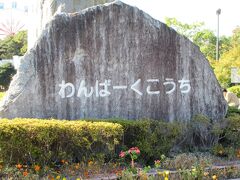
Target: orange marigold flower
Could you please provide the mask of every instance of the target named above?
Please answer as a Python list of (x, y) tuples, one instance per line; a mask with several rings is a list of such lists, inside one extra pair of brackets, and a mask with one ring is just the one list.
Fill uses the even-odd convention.
[(122, 175), (122, 171), (120, 170), (118, 170), (115, 172), (116, 176), (121, 176)]
[(41, 167), (39, 165), (35, 165), (34, 167), (35, 171), (40, 171)]
[(27, 176), (28, 174), (27, 170), (26, 172), (25, 170), (23, 173), (23, 176)]
[(84, 175), (87, 179), (89, 176), (89, 175), (88, 171), (86, 171), (85, 170)]
[(48, 179), (53, 180), (54, 180), (54, 177), (52, 175), (48, 175)]
[(237, 152), (237, 158), (240, 158), (240, 149), (238, 149)]
[(16, 166), (19, 170), (20, 168), (21, 170), (22, 166), (21, 164), (17, 164)]

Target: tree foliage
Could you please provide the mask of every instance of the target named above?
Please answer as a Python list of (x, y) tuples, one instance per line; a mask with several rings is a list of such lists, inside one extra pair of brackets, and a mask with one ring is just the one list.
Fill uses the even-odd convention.
[(0, 91), (6, 91), (8, 88), (10, 84), (11, 80), (13, 76), (16, 72), (15, 68), (14, 67), (11, 63), (7, 63), (1, 66), (0, 67)]
[(14, 55), (18, 55), (20, 56), (24, 55), (27, 50), (27, 32), (25, 31), (20, 31), (20, 32), (14, 35), (8, 36), (5, 39), (1, 40), (0, 41), (0, 59), (11, 59)]
[[(210, 30), (205, 28), (203, 22), (196, 22), (191, 24), (183, 23), (179, 21), (175, 18), (165, 18), (165, 21), (168, 26), (173, 28), (179, 33), (182, 35), (186, 36), (188, 38), (194, 43), (199, 46), (202, 53), (210, 60), (214, 60), (216, 55), (215, 51), (216, 47), (216, 36), (215, 36), (213, 31)], [(225, 36), (221, 36), (223, 37), (220, 37), (220, 56), (225, 52), (229, 50), (231, 46), (230, 45), (230, 38)]]
[(175, 29), (179, 33), (189, 38), (192, 42), (199, 46), (201, 51), (207, 58), (210, 62), (214, 70), (216, 76), (222, 87), (226, 88), (231, 86), (231, 67), (240, 67), (240, 26), (233, 30), (233, 34), (231, 37), (221, 36), (219, 44), (220, 60), (218, 61), (215, 60), (216, 50), (216, 42), (217, 38), (214, 34), (214, 32), (208, 29), (204, 28), (204, 22), (198, 22), (191, 24), (182, 23), (175, 18), (166, 18), (166, 24)]
[(204, 24), (203, 22), (196, 22), (192, 24), (183, 23), (177, 20), (176, 18), (172, 18), (166, 17), (165, 20), (165, 24), (166, 22), (167, 26), (172, 27), (174, 29), (180, 34), (185, 36), (191, 40), (193, 40), (194, 37), (196, 33), (198, 33), (202, 28)]
[(232, 67), (236, 67), (240, 68), (240, 26), (233, 31), (233, 33), (231, 41), (231, 49), (223, 54), (219, 61), (217, 62), (212, 63), (214, 68), (215, 73), (221, 85), (226, 88), (231, 86), (231, 69)]

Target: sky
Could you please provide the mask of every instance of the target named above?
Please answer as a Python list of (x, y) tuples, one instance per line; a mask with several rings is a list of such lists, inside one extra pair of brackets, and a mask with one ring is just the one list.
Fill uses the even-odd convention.
[[(217, 30), (217, 19), (216, 10), (220, 8), (221, 9), (221, 13), (219, 17), (220, 19), (220, 25), (219, 30), (220, 36), (222, 35), (231, 36), (233, 30), (238, 26), (240, 26), (240, 0), (121, 0), (130, 5), (136, 6), (140, 9), (144, 11), (154, 18), (164, 22), (165, 17), (173, 17), (182, 22), (190, 24), (194, 22), (204, 22), (206, 28), (211, 29), (215, 34)], [(18, 2), (27, 1), (33, 1), (31, 0), (14, 0)], [(0, 20), (5, 18), (1, 13)], [(23, 20), (25, 18), (21, 16), (16, 16)]]
[(206, 27), (206, 28), (210, 29), (216, 33), (217, 29), (217, 17), (216, 13), (217, 9), (221, 8), (221, 13), (219, 17), (219, 32), (220, 36), (224, 35), (229, 36), (231, 35), (233, 30), (238, 26), (240, 26), (240, 0), (121, 0), (129, 5), (133, 5), (146, 12), (154, 18), (164, 22), (165, 17), (173, 17), (182, 22), (190, 24), (194, 22), (204, 22)]

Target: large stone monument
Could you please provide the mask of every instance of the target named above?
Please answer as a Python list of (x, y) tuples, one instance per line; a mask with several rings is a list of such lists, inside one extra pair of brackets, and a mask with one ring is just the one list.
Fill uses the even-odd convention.
[(214, 120), (222, 119), (226, 112), (227, 105), (224, 99), (218, 82), (208, 62), (197, 46), (190, 41), (162, 23), (152, 18), (141, 10), (118, 1), (105, 5), (99, 5), (77, 13), (64, 13), (56, 15), (52, 21), (48, 24), (35, 45), (23, 58), (18, 72), (14, 77), (0, 111), (0, 116), (9, 118), (24, 117), (70, 119), (93, 118), (114, 118), (112, 117), (131, 119), (147, 118), (156, 119), (187, 121), (197, 114), (203, 114)]
[(75, 12), (80, 11), (89, 7), (100, 4), (108, 3), (114, 1), (112, 0), (32, 0), (34, 1), (29, 1), (30, 6), (29, 7), (29, 12), (31, 21), (29, 21), (28, 34), (28, 49), (32, 48), (35, 42), (41, 33), (45, 26), (52, 18), (55, 14), (62, 12), (72, 13)]

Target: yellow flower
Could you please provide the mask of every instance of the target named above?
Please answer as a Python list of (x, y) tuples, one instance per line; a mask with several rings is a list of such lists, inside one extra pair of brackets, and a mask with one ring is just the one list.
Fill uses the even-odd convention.
[(169, 180), (169, 173), (171, 172), (167, 171), (164, 171), (163, 174), (164, 180)]
[(75, 168), (76, 170), (79, 169), (80, 165), (79, 163), (75, 165)]
[(240, 149), (238, 149), (237, 152), (237, 158), (240, 158)]
[(35, 165), (34, 167), (35, 171), (40, 171), (41, 167), (39, 165)]
[(168, 171), (164, 171), (164, 174), (168, 176), (170, 172)]
[(90, 160), (88, 163), (88, 167), (89, 166), (93, 165), (93, 161)]
[(67, 178), (65, 177), (61, 180), (67, 180)]
[(57, 180), (61, 178), (62, 177), (58, 175), (56, 178)]
[(204, 172), (204, 176), (208, 176), (209, 174), (209, 172)]
[(212, 178), (213, 180), (217, 180), (217, 176), (215, 175), (213, 175)]

